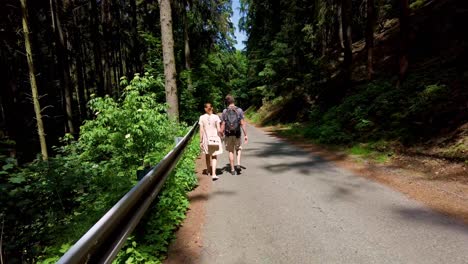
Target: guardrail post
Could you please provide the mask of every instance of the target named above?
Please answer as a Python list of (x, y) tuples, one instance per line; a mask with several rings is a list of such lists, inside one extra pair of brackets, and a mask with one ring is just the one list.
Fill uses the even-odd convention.
[(183, 137), (175, 137), (175, 142), (176, 146), (181, 140), (182, 142)]

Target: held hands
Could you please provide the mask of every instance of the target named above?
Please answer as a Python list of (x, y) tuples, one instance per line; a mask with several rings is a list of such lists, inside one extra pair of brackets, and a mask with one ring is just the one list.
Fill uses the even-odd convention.
[(248, 142), (248, 138), (246, 134), (244, 137), (244, 143), (247, 144)]

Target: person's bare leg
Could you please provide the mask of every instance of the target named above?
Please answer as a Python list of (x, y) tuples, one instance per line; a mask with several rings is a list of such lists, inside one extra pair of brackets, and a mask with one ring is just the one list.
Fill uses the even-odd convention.
[(237, 164), (240, 168), (241, 164), (241, 152), (242, 152), (240, 148), (238, 151), (237, 149)]
[(217, 162), (217, 156), (215, 155), (213, 155), (211, 161), (212, 176), (213, 178), (217, 178), (216, 172)]
[(230, 150), (229, 154), (229, 158), (231, 169), (231, 171), (234, 171), (234, 152), (231, 152)]
[(207, 154), (205, 155), (206, 159), (207, 173), (209, 176), (211, 169), (211, 165), (210, 167), (211, 160), (210, 162), (211, 155)]

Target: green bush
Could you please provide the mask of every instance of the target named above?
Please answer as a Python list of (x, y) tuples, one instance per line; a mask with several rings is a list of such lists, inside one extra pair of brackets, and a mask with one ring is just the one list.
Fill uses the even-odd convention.
[[(236, 106), (245, 107), (249, 95), (249, 91), (245, 83), (245, 77), (247, 70), (247, 58), (242, 52), (238, 51), (233, 52), (223, 50), (215, 46), (215, 51), (209, 54), (200, 65), (198, 68), (194, 69), (192, 74), (194, 91), (198, 96), (197, 108), (193, 109), (198, 113), (203, 109), (203, 104), (207, 102), (211, 102), (216, 112), (221, 111), (224, 107), (224, 96), (230, 93), (236, 98)], [(189, 103), (195, 103), (192, 101), (186, 101)]]
[(127, 85), (124, 94), (118, 101), (109, 97), (92, 99), (88, 104), (95, 115), (95, 119), (86, 121), (82, 127), (79, 139), (74, 142), (70, 136), (63, 138), (64, 146), (55, 148), (56, 155), (45, 162), (37, 160), (24, 167), (16, 167), (12, 161), (5, 158), (1, 160), (3, 168), (0, 172), (0, 190), (2, 194), (0, 198), (1, 214), (5, 224), (3, 237), (4, 255), (8, 263), (47, 261), (53, 261), (54, 257), (61, 255), (62, 251), (84, 234), (102, 215), (136, 183), (136, 170), (148, 165), (154, 165), (173, 147), (175, 135), (183, 135), (187, 130), (187, 126), (175, 124), (167, 118), (166, 105), (157, 103), (162, 84), (160, 80), (147, 75), (141, 77), (137, 75), (129, 84), (124, 78), (123, 84)]
[(347, 149), (347, 152), (352, 155), (372, 159), (377, 162), (382, 163), (386, 162), (393, 154), (389, 147), (389, 143), (385, 141), (376, 141), (378, 142), (362, 143), (358, 143)]
[(346, 97), (337, 105), (324, 110), (314, 105), (309, 112), (310, 123), (305, 129), (304, 135), (314, 139), (321, 143), (334, 144), (346, 144), (356, 141), (375, 141), (381, 139), (396, 139), (405, 142), (414, 142), (437, 132), (444, 125), (449, 114), (456, 111), (457, 104), (452, 102), (451, 93), (447, 86), (438, 84), (427, 84), (428, 80), (421, 80), (417, 78), (409, 79), (406, 85), (399, 89), (394, 87), (389, 81), (378, 80), (356, 87), (351, 95)]
[(187, 192), (191, 190), (196, 186), (197, 182), (195, 171), (195, 160), (199, 153), (199, 137), (195, 136), (182, 157), (177, 166), (174, 173), (169, 176), (163, 188), (158, 201), (152, 208), (146, 221), (139, 226), (136, 231), (136, 236), (129, 239), (124, 248), (119, 254), (115, 263), (159, 263), (166, 255), (170, 243), (174, 237), (175, 231), (182, 223), (185, 218), (189, 204)]
[(411, 0), (410, 7), (412, 9), (417, 9), (423, 6), (424, 6), (424, 5), (426, 2), (426, 0), (413, 0), (412, 2)]

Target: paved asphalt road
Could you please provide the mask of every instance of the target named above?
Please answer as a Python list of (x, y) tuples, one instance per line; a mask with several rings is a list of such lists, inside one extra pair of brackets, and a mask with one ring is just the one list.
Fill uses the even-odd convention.
[[(241, 175), (233, 176), (225, 171), (214, 184), (206, 206), (207, 213), (203, 234), (202, 263), (210, 264), (273, 263), (436, 263), (468, 263), (468, 226), (432, 211), (426, 207), (385, 186), (356, 176), (352, 173), (268, 135), (257, 128), (248, 126), (249, 141), (243, 153), (243, 164), (246, 168)], [(226, 151), (220, 159), (219, 169), (229, 163)]]

